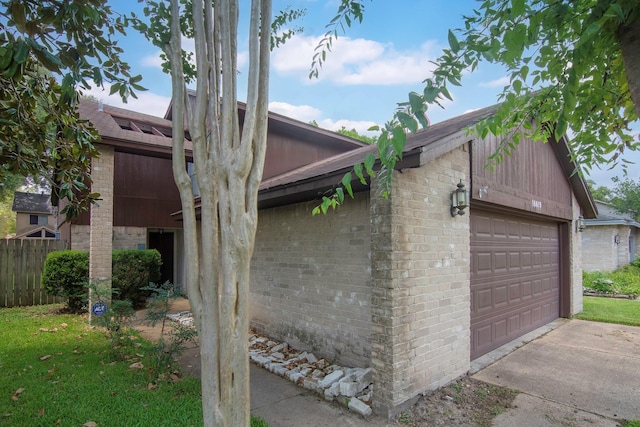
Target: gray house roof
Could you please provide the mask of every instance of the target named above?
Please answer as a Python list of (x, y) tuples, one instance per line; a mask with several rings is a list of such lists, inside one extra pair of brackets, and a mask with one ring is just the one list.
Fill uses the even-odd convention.
[(53, 214), (49, 194), (41, 194), (33, 193), (15, 192), (12, 210), (16, 212), (28, 213)]
[(585, 226), (595, 226), (618, 225), (627, 225), (625, 226), (640, 228), (640, 223), (634, 219), (631, 215), (618, 212), (615, 208), (606, 202), (596, 201), (598, 212), (598, 216), (594, 219), (585, 219)]

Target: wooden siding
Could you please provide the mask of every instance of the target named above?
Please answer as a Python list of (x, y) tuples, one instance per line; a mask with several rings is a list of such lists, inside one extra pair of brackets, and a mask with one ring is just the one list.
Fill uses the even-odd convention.
[(264, 180), (335, 155), (345, 152), (345, 149), (333, 145), (323, 144), (318, 141), (303, 140), (280, 133), (274, 133), (270, 132), (268, 137), (263, 176)]
[(486, 167), (490, 155), (495, 152), (500, 140), (492, 135), (483, 140), (475, 141), (472, 147), (472, 199), (557, 218), (572, 220), (571, 197), (571, 187), (554, 151), (550, 145), (532, 141), (524, 138), (514, 151), (492, 170)]
[(115, 152), (114, 192), (115, 197), (114, 206), (114, 226), (132, 226), (161, 228), (162, 227), (172, 228), (181, 227), (181, 223), (174, 221), (169, 215), (181, 209), (179, 194), (173, 178), (171, 160), (125, 153)]

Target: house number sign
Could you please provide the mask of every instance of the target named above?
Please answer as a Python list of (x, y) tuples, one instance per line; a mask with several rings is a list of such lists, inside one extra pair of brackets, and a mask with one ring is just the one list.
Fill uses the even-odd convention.
[(537, 209), (542, 209), (542, 202), (537, 200), (531, 199), (532, 208)]

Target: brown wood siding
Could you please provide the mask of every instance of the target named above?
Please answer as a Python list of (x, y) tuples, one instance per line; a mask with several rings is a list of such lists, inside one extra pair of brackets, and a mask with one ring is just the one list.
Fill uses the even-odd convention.
[(556, 218), (572, 219), (571, 198), (571, 188), (553, 149), (550, 145), (532, 141), (524, 138), (514, 151), (492, 170), (486, 167), (490, 155), (495, 152), (501, 139), (491, 135), (485, 139), (474, 143), (472, 149), (472, 169), (473, 177), (472, 198), (478, 200)]
[(116, 152), (115, 157), (114, 190), (114, 226), (134, 226), (160, 228), (164, 227), (169, 228), (181, 227), (181, 223), (173, 220), (170, 214), (181, 209), (179, 194), (173, 178), (171, 160), (126, 153)]
[(307, 141), (298, 139), (279, 133), (269, 133), (268, 137), (263, 178), (265, 180), (278, 175), (327, 158), (345, 152), (345, 149), (337, 146), (324, 145), (315, 141)]

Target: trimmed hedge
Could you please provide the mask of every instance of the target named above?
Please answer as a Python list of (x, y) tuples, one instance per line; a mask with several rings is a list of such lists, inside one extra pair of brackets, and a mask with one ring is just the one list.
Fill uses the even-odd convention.
[(146, 300), (151, 294), (151, 290), (141, 289), (149, 286), (149, 283), (155, 283), (159, 281), (161, 276), (160, 269), (162, 262), (160, 253), (153, 248), (152, 250), (115, 250), (112, 254), (112, 288), (118, 290), (118, 293), (114, 295), (114, 299), (121, 300), (129, 300), (132, 302), (134, 309), (143, 308), (146, 304)]
[[(113, 299), (118, 300), (130, 300), (136, 309), (144, 307), (147, 299), (150, 295), (150, 291), (142, 288), (148, 287), (150, 282), (157, 282), (160, 278), (160, 269), (162, 262), (160, 254), (157, 250), (117, 250), (112, 252), (112, 287), (116, 292)], [(51, 252), (46, 258), (42, 277), (42, 283), (49, 294), (69, 298), (69, 309), (76, 311), (81, 309), (87, 295), (89, 260), (88, 252), (67, 250)]]
[(47, 291), (50, 295), (63, 297), (68, 299), (68, 305), (70, 310), (79, 311), (83, 306), (87, 292), (89, 259), (88, 252), (73, 250), (65, 250), (63, 251), (55, 251), (48, 254), (45, 260), (41, 281)]

